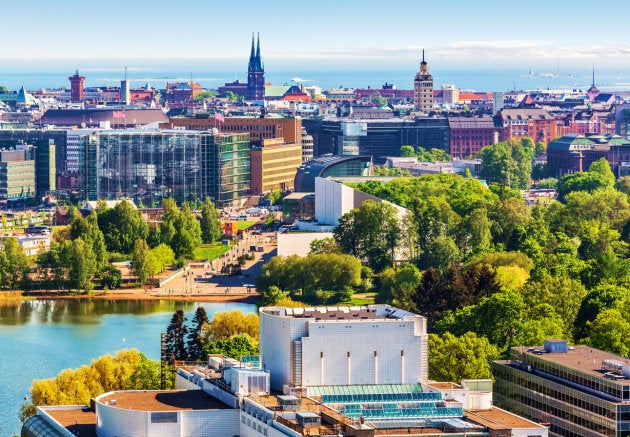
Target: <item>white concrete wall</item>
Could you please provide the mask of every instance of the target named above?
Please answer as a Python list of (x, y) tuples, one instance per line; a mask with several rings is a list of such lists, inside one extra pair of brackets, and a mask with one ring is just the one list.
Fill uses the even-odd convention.
[(314, 240), (318, 239), (331, 238), (333, 234), (330, 232), (286, 232), (277, 234), (277, 256), (286, 256), (293, 255), (306, 256), (310, 251), (310, 243)]
[(302, 382), (304, 386), (335, 385), (418, 383), (424, 381), (422, 370), (426, 371), (422, 356), (427, 354), (423, 347), (423, 339), (426, 335), (416, 336), (413, 321), (399, 320), (384, 320), (344, 320), (320, 322), (313, 321), (309, 323), (309, 336), (302, 338)]
[(338, 218), (359, 205), (354, 205), (354, 189), (333, 180), (318, 177), (315, 180), (315, 219), (321, 224), (338, 226)]
[(270, 373), (270, 385), (273, 390), (282, 390), (283, 385), (289, 384), (291, 373), (291, 344), (292, 340), (297, 340), (307, 334), (307, 319), (303, 319), (287, 318), (273, 315), (260, 311), (260, 352), (263, 368)]

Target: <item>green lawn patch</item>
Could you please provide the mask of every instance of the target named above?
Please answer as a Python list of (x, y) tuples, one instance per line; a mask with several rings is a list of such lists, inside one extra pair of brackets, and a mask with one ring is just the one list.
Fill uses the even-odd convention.
[(216, 242), (209, 244), (203, 244), (194, 251), (195, 260), (199, 260), (206, 259), (212, 261), (218, 258), (225, 253), (230, 249), (232, 245), (224, 245), (220, 242)]
[(249, 221), (239, 221), (237, 222), (238, 230), (243, 230), (247, 229), (257, 223), (259, 222), (257, 221), (247, 220)]

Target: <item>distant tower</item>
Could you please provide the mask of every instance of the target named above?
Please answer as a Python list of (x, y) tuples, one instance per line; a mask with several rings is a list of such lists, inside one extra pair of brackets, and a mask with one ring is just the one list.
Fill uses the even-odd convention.
[(123, 104), (128, 105), (130, 105), (131, 101), (130, 94), (130, 84), (128, 79), (127, 78), (127, 67), (125, 67), (125, 76), (124, 80), (121, 81), (120, 92), (120, 100)]
[(85, 77), (79, 75), (76, 69), (75, 75), (68, 78), (71, 84), (71, 102), (81, 102), (83, 99), (84, 90), (83, 92), (84, 87), (83, 82), (84, 84)]
[(586, 94), (590, 101), (594, 101), (600, 93), (598, 89), (595, 85), (595, 72), (594, 67), (593, 65), (592, 80), (592, 86), (588, 89)]
[(265, 96), (264, 83), (264, 67), (260, 52), (260, 38), (258, 34), (257, 48), (255, 49), (254, 43), (254, 36), (252, 32), (252, 42), (250, 58), (248, 66), (248, 78), (246, 96), (246, 100), (255, 101), (263, 101)]
[(424, 49), (422, 55), (422, 61), (420, 65), (420, 71), (416, 74), (414, 82), (414, 109), (427, 113), (428, 113), (432, 110), (434, 105), (433, 86), (433, 79), (431, 74), (430, 74), (428, 65), (425, 61), (424, 56)]

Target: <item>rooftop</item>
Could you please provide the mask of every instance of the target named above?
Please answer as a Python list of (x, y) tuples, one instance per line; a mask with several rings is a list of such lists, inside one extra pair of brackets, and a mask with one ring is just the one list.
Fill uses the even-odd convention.
[(307, 318), (324, 321), (329, 320), (342, 320), (346, 321), (350, 320), (381, 319), (398, 319), (406, 317), (418, 317), (414, 314), (388, 305), (367, 305), (369, 306), (335, 307), (319, 307), (297, 308), (271, 307), (260, 308), (262, 312), (282, 317), (295, 318)]
[(198, 410), (227, 409), (230, 407), (210, 396), (201, 390), (155, 391), (150, 391), (130, 391), (114, 392), (98, 398), (99, 402), (120, 408), (141, 411), (165, 411)]
[(538, 424), (493, 406), (491, 409), (485, 410), (465, 410), (464, 415), (465, 417), (491, 429), (515, 429), (524, 428), (543, 427), (543, 425)]
[(96, 415), (94, 411), (90, 410), (86, 407), (82, 408), (71, 408), (73, 409), (54, 407), (41, 407), (43, 410), (64, 427), (73, 434), (88, 437), (96, 437), (96, 432), (95, 428), (96, 422)]
[[(612, 360), (618, 362), (624, 366), (630, 366), (630, 359), (591, 347), (587, 346), (575, 346), (574, 349), (570, 349), (566, 352), (545, 352), (541, 353), (542, 347), (534, 347), (512, 348), (530, 356), (535, 356), (540, 359), (552, 362), (602, 378), (605, 378), (605, 373), (610, 370), (602, 370), (602, 362), (605, 360)], [(624, 378), (615, 378), (616, 383), (622, 385), (630, 385), (630, 379)]]

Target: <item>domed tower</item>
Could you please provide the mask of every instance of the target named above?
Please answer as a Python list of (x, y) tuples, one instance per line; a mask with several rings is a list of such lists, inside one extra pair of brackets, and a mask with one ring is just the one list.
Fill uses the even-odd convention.
[(414, 82), (414, 109), (428, 114), (433, 108), (434, 104), (433, 85), (433, 78), (429, 71), (428, 63), (425, 61), (424, 50), (422, 52), (422, 61), (420, 64), (420, 71), (416, 74)]

